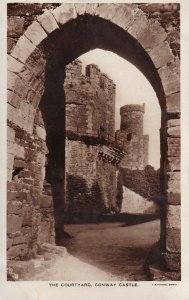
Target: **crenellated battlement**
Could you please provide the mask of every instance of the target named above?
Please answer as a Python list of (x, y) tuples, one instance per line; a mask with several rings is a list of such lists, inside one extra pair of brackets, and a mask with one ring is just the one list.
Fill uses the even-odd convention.
[(126, 113), (130, 112), (139, 111), (143, 113), (144, 115), (145, 111), (145, 103), (142, 105), (135, 104), (133, 105), (134, 104), (130, 105), (126, 105), (121, 107), (120, 110), (120, 114), (121, 116)]

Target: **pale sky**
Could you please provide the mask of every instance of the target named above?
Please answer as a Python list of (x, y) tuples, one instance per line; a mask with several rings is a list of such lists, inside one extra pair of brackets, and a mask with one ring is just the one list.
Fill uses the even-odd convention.
[(116, 129), (120, 129), (120, 107), (127, 104), (141, 104), (145, 103), (144, 126), (144, 134), (149, 134), (149, 163), (156, 168), (159, 168), (160, 164), (160, 141), (159, 132), (161, 121), (161, 112), (158, 100), (156, 95), (150, 83), (138, 69), (133, 65), (127, 61), (112, 52), (106, 51), (99, 49), (95, 49), (83, 55), (78, 58), (83, 62), (83, 71), (86, 65), (93, 63), (98, 65), (102, 72), (107, 74), (114, 82), (116, 85), (116, 117), (115, 115), (116, 123)]

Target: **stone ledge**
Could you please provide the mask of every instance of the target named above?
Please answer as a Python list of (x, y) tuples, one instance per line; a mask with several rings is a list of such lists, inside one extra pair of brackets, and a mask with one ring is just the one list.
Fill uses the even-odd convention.
[(38, 250), (40, 254), (44, 254), (46, 252), (59, 255), (61, 256), (65, 256), (67, 253), (67, 249), (64, 247), (54, 245), (52, 244), (44, 243), (38, 246)]

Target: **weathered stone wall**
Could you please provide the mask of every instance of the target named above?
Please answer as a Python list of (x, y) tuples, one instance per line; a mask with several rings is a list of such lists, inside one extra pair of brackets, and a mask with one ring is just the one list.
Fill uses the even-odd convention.
[(8, 203), (7, 204), (7, 232), (8, 236), (7, 241), (8, 259), (27, 259), (33, 256), (37, 253), (37, 243), (46, 242), (54, 243), (54, 217), (53, 202), (51, 194), (47, 190), (47, 186), (44, 185), (45, 169), (45, 162), (47, 151), (45, 140), (45, 133), (42, 120), (38, 111), (35, 118), (33, 134), (31, 135), (27, 133), (22, 129), (10, 122), (8, 122), (8, 180), (7, 187), (8, 191), (7, 196)]
[(66, 67), (66, 75), (64, 84), (66, 107), (66, 130), (82, 135), (82, 134), (86, 135), (95, 136), (103, 135), (107, 140), (109, 135), (114, 139), (115, 129), (115, 85), (112, 80), (108, 78), (106, 74), (100, 72), (98, 66), (92, 64), (87, 66), (85, 75), (82, 74), (82, 64), (78, 59), (67, 66)]
[[(85, 75), (82, 74), (82, 64), (78, 59), (66, 66), (65, 73), (64, 89), (65, 93), (66, 115), (66, 132), (69, 139), (66, 140), (66, 203), (65, 205), (67, 214), (70, 221), (78, 220), (80, 222), (92, 218), (92, 216), (99, 215), (106, 211), (112, 211), (117, 209), (116, 204), (116, 163), (108, 162), (98, 158), (98, 154), (103, 152), (104, 146), (92, 143), (94, 138), (101, 140), (114, 140), (115, 130), (115, 85), (111, 79), (101, 72), (97, 65), (87, 65)], [(73, 141), (76, 137), (78, 140)], [(88, 140), (88, 146), (86, 143)]]
[(118, 207), (116, 201), (116, 176), (117, 164), (113, 163), (107, 159), (101, 159), (99, 153), (107, 152), (108, 147), (104, 145), (87, 145), (83, 142), (70, 140), (66, 139), (66, 191), (65, 214), (69, 221), (75, 221), (79, 222), (94, 221), (96, 217), (106, 212), (114, 212), (118, 210)]
[(118, 144), (122, 145), (123, 149), (126, 153), (126, 155), (121, 163), (121, 167), (125, 168), (134, 169), (144, 169), (145, 165), (148, 161), (148, 136), (143, 136), (143, 115), (145, 112), (145, 106), (137, 105), (126, 105), (120, 108), (121, 119), (121, 123), (120, 130), (116, 130), (116, 140)]

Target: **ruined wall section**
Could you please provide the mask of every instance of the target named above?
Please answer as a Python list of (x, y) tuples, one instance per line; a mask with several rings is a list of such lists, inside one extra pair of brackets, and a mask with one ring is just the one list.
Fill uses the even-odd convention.
[(114, 138), (115, 126), (115, 85), (112, 80), (107, 77), (107, 75), (101, 72), (98, 66), (92, 64), (87, 66), (85, 75), (82, 74), (82, 63), (78, 60), (75, 61), (66, 66), (66, 75), (64, 85), (66, 104), (66, 130), (71, 131), (80, 135), (87, 135), (97, 137), (101, 135), (108, 139), (109, 136)]

